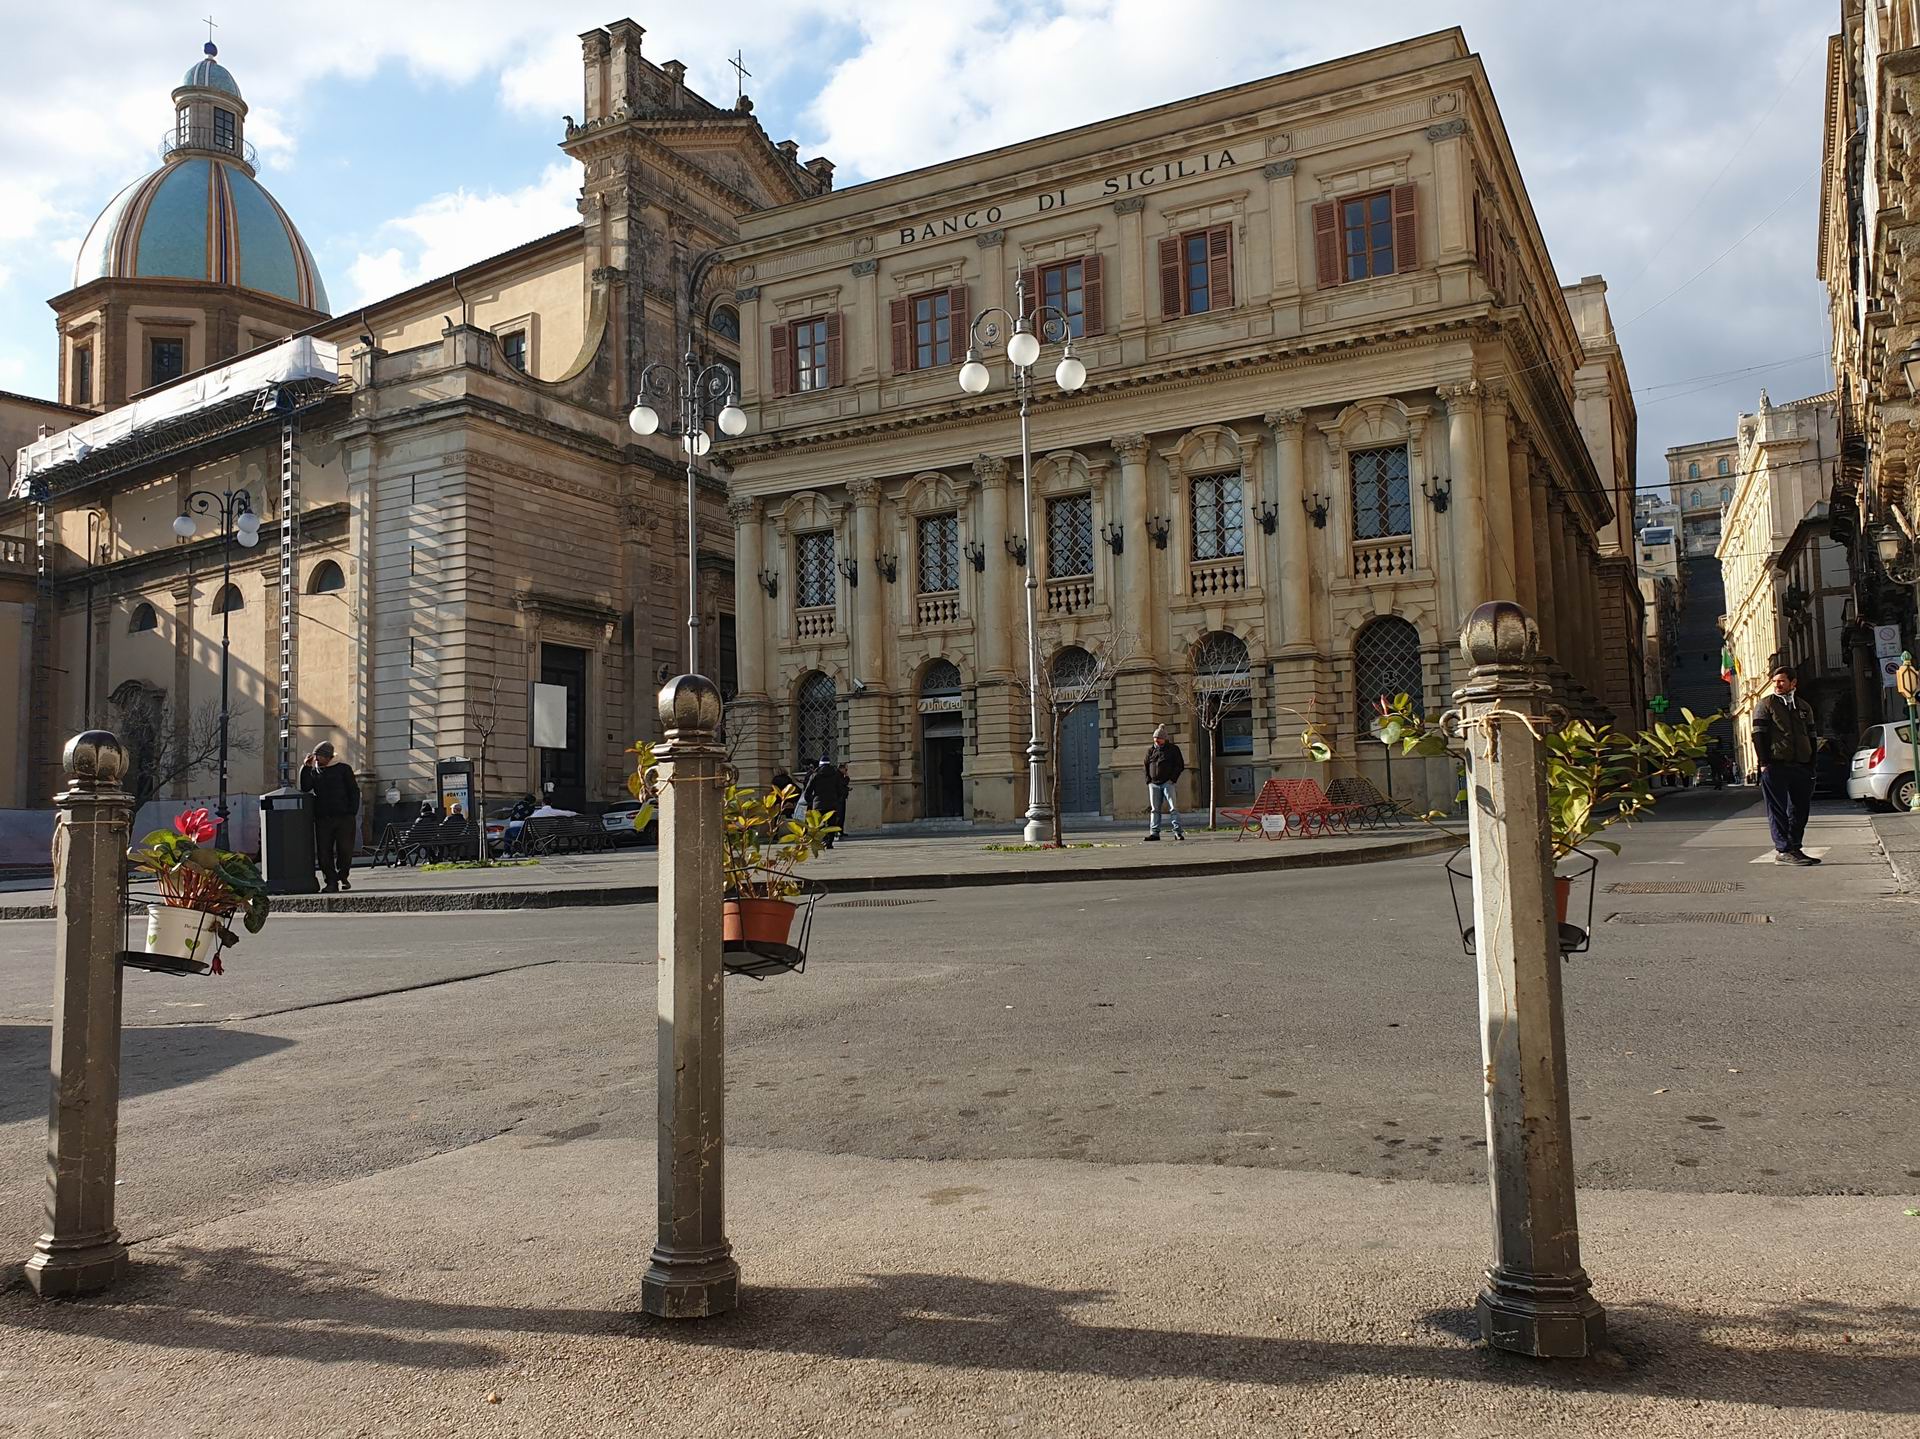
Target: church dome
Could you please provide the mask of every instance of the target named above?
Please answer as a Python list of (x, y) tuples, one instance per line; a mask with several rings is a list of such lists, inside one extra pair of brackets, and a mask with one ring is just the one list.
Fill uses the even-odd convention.
[(263, 186), (237, 162), (211, 155), (176, 153), (162, 167), (120, 191), (95, 221), (80, 250), (74, 273), (75, 288), (96, 279), (182, 279), (258, 291), (321, 313), (329, 312), (326, 292), (309, 249), (290, 218)]
[(226, 93), (237, 99), (241, 98), (241, 92), (232, 74), (210, 56), (193, 65), (182, 80), (180, 88), (206, 89)]

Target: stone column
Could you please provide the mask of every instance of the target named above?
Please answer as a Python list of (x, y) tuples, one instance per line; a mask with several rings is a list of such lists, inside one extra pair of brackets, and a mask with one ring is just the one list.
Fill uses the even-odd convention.
[(1005, 550), (1006, 483), (1007, 471), (1005, 460), (981, 454), (973, 461), (973, 471), (980, 485), (973, 538), (984, 550), (984, 568), (975, 574), (974, 583), (979, 607), (974, 619), (980, 675), (1004, 678), (1010, 671), (1010, 643), (1005, 576), (1012, 559)]
[(1311, 648), (1312, 638), (1308, 520), (1305, 508), (1304, 453), (1304, 413), (1298, 409), (1269, 412), (1264, 418), (1275, 434), (1275, 505), (1279, 513), (1277, 527), (1279, 547), (1275, 579), (1280, 609), (1279, 637), (1282, 650)]
[(1490, 596), (1519, 600), (1519, 582), (1515, 553), (1517, 546), (1513, 489), (1509, 469), (1508, 403), (1504, 384), (1490, 384), (1485, 402), (1482, 435), (1489, 543)]
[(1554, 496), (1550, 479), (1536, 467), (1530, 474), (1531, 488), (1530, 512), (1533, 525), (1533, 556), (1538, 623), (1546, 650), (1556, 657), (1558, 653), (1557, 618), (1560, 602), (1560, 592), (1555, 573), (1553, 533), (1555, 521), (1553, 513)]
[(1536, 529), (1533, 512), (1536, 494), (1532, 479), (1531, 455), (1524, 422), (1510, 416), (1508, 444), (1508, 480), (1513, 501), (1514, 559), (1518, 602), (1531, 613), (1542, 614), (1536, 566)]
[(664, 742), (659, 750), (657, 1055), (657, 1239), (642, 1284), (642, 1308), (664, 1319), (701, 1317), (731, 1310), (737, 1302), (739, 1274), (724, 1227), (724, 974), (722, 963), (723, 793), (727, 756), (714, 739), (722, 712), (719, 690), (705, 677), (684, 674), (659, 690), (658, 711)]
[(730, 501), (727, 509), (735, 527), (734, 560), (737, 663), (740, 695), (744, 697), (764, 697), (766, 688), (766, 658), (767, 626), (764, 605), (766, 597), (759, 575), (765, 566), (763, 544), (763, 507), (758, 499), (737, 498)]
[(1462, 649), (1472, 667), (1466, 685), (1456, 693), (1468, 755), (1476, 960), (1478, 968), (1495, 1257), (1476, 1305), (1482, 1336), (1489, 1346), (1541, 1357), (1585, 1357), (1604, 1338), (1605, 1317), (1580, 1261), (1552, 851), (1548, 826), (1545, 746), (1521, 717), (1544, 718), (1552, 692), (1537, 667), (1538, 629), (1518, 605), (1493, 601), (1474, 610), (1462, 634)]
[(852, 548), (857, 569), (852, 608), (856, 613), (853, 650), (854, 676), (873, 688), (883, 677), (885, 661), (885, 582), (876, 563), (879, 547), (878, 507), (879, 483), (872, 478), (857, 478), (848, 482), (847, 489), (854, 506)]
[(1120, 582), (1113, 606), (1121, 627), (1131, 636), (1135, 647), (1143, 653), (1151, 649), (1152, 585), (1152, 542), (1145, 531), (1148, 514), (1148, 443), (1144, 434), (1119, 435), (1108, 441), (1120, 461), (1120, 488), (1119, 521), (1124, 532), (1124, 550), (1119, 559)]
[(1582, 535), (1579, 554), (1583, 581), (1583, 613), (1587, 637), (1586, 653), (1588, 658), (1586, 681), (1588, 687), (1598, 698), (1605, 694), (1605, 661), (1606, 633), (1601, 609), (1599, 573), (1599, 552), (1596, 537)]
[(1463, 617), (1489, 596), (1490, 580), (1488, 557), (1489, 532), (1481, 439), (1481, 387), (1475, 380), (1439, 386), (1438, 393), (1447, 407), (1451, 527), (1454, 549), (1456, 614)]
[(100, 1290), (124, 1274), (128, 1257), (114, 1220), (123, 982), (118, 956), (124, 944), (125, 860), (134, 800), (121, 786), (128, 760), (117, 738), (106, 731), (86, 731), (68, 742), (63, 755), (67, 786), (54, 800), (60, 811), (55, 837), (55, 986), (51, 1033), (52, 1090), (48, 1124), (46, 1226), (24, 1268), (30, 1285), (42, 1297), (70, 1296)]
[(1584, 591), (1577, 560), (1576, 528), (1578, 521), (1570, 506), (1563, 502), (1558, 514), (1557, 542), (1559, 551), (1559, 568), (1556, 575), (1561, 581), (1565, 602), (1560, 608), (1562, 651), (1558, 658), (1563, 666), (1578, 679), (1584, 675), (1586, 664), (1586, 638), (1583, 596)]

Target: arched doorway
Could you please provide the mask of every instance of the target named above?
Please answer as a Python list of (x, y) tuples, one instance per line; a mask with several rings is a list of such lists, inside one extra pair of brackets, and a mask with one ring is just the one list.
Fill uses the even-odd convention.
[(929, 662), (922, 677), (919, 694), (922, 773), (922, 815), (926, 818), (959, 818), (964, 816), (964, 716), (960, 674), (956, 666), (943, 658)]
[[(1383, 616), (1368, 623), (1354, 636), (1355, 696), (1357, 719), (1355, 754), (1360, 753), (1362, 743), (1371, 740), (1381, 699), (1391, 703), (1401, 694), (1408, 695), (1416, 712), (1424, 713), (1423, 680), (1418, 631), (1412, 624), (1396, 616)], [(1393, 796), (1393, 770), (1391, 746), (1381, 746), (1382, 777), (1388, 797)]]
[[(1101, 809), (1099, 725), (1099, 700), (1093, 698), (1065, 705), (1059, 729), (1059, 803), (1062, 814), (1098, 814)], [(1056, 701), (1070, 701), (1085, 690), (1085, 677), (1098, 668), (1094, 657), (1081, 647), (1069, 646), (1056, 653), (1049, 666)]]
[(796, 774), (804, 776), (823, 758), (836, 758), (837, 738), (837, 691), (831, 676), (816, 671), (803, 677), (796, 689), (795, 710)]

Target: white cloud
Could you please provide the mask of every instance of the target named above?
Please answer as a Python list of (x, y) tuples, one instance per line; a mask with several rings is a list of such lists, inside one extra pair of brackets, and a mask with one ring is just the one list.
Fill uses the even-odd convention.
[(410, 212), (383, 224), (377, 233), (381, 248), (361, 251), (348, 267), (345, 291), (335, 304), (340, 313), (385, 297), (576, 222), (581, 173), (577, 163), (564, 161), (549, 165), (536, 182), (510, 191), (477, 193), (459, 190), (433, 197)]

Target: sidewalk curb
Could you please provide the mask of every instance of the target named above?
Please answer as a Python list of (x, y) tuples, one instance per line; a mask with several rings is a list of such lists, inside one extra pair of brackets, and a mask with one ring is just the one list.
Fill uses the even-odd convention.
[[(982, 888), (1008, 885), (1100, 882), (1140, 878), (1171, 878), (1350, 866), (1422, 857), (1450, 851), (1465, 843), (1465, 834), (1437, 833), (1367, 849), (1283, 852), (1223, 861), (1185, 861), (1150, 865), (1110, 865), (1055, 871), (1036, 869), (995, 872), (838, 876), (826, 885), (831, 894), (853, 894), (930, 889)], [(657, 884), (546, 889), (275, 896), (272, 909), (278, 913), (420, 913), (623, 906), (655, 903), (658, 896)], [(52, 919), (55, 913), (52, 904), (0, 906), (0, 921)]]
[(1895, 813), (1873, 813), (1867, 816), (1900, 890), (1907, 893), (1920, 892), (1920, 815)]

